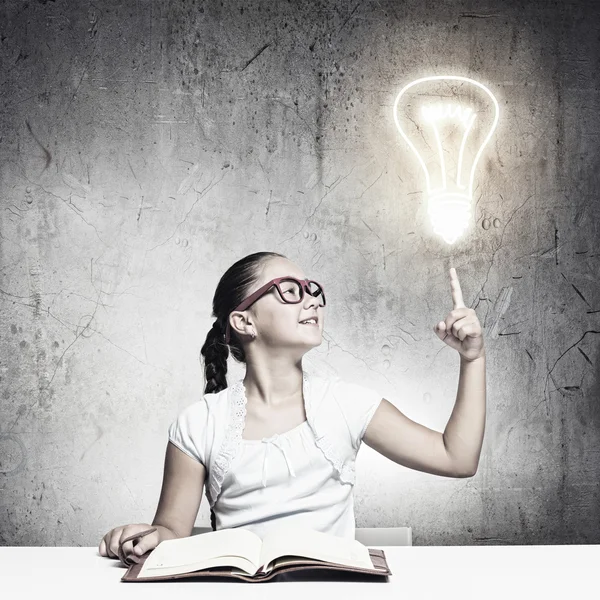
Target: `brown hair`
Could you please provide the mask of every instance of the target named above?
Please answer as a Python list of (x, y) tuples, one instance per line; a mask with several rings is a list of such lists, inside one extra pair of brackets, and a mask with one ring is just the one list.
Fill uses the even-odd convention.
[(204, 367), (206, 383), (204, 393), (216, 393), (228, 387), (227, 382), (227, 360), (230, 350), (234, 359), (240, 362), (246, 363), (245, 353), (236, 332), (230, 328), (230, 342), (229, 347), (225, 342), (225, 333), (230, 313), (248, 296), (258, 280), (261, 270), (269, 259), (276, 257), (288, 258), (281, 254), (273, 252), (258, 252), (247, 256), (233, 264), (222, 276), (217, 286), (212, 303), (212, 316), (217, 319), (208, 333), (204, 344), (201, 349), (201, 354), (204, 358)]

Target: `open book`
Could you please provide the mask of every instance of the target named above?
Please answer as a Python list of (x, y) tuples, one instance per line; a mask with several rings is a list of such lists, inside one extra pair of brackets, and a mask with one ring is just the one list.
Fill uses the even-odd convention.
[[(367, 548), (358, 541), (323, 533), (312, 529), (283, 526), (266, 535), (263, 540), (252, 531), (242, 528), (231, 528), (175, 539), (165, 540), (139, 558), (139, 563), (131, 564), (121, 581), (132, 582), (153, 581), (204, 576), (231, 577), (251, 582), (267, 580), (283, 572), (302, 569), (331, 569), (386, 577), (391, 574), (383, 550)], [(147, 533), (143, 532), (123, 540), (121, 544)]]

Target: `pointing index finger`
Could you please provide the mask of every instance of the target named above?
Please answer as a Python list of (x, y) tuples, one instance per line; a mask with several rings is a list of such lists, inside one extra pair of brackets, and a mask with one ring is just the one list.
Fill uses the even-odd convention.
[(456, 268), (450, 268), (450, 278), (451, 290), (453, 302), (453, 309), (461, 308), (465, 307), (465, 306), (459, 281), (456, 272)]

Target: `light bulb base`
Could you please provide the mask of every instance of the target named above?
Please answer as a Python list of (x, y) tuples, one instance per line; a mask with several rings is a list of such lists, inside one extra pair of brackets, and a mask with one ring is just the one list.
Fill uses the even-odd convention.
[(434, 195), (430, 195), (428, 201), (428, 213), (435, 233), (443, 238), (447, 243), (452, 244), (461, 236), (467, 228), (471, 217), (471, 199), (467, 194), (461, 193), (442, 192)]

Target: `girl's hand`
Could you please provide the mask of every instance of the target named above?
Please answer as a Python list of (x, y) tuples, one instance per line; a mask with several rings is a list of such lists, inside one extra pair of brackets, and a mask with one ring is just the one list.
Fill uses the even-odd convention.
[[(109, 531), (102, 539), (99, 546), (99, 552), (101, 556), (107, 556), (113, 558), (119, 558), (125, 565), (129, 565), (133, 562), (139, 563), (139, 557), (157, 546), (160, 541), (160, 537), (158, 529), (154, 526), (143, 523), (139, 523), (116, 527)], [(122, 541), (131, 536), (148, 531), (154, 529), (154, 531), (143, 536), (126, 542), (121, 545)]]
[(470, 362), (485, 355), (481, 324), (474, 310), (466, 307), (463, 301), (460, 284), (455, 269), (450, 268), (450, 280), (453, 305), (453, 309), (447, 316), (444, 321), (440, 321), (433, 329), (439, 338), (452, 348), (458, 351), (462, 358)]

